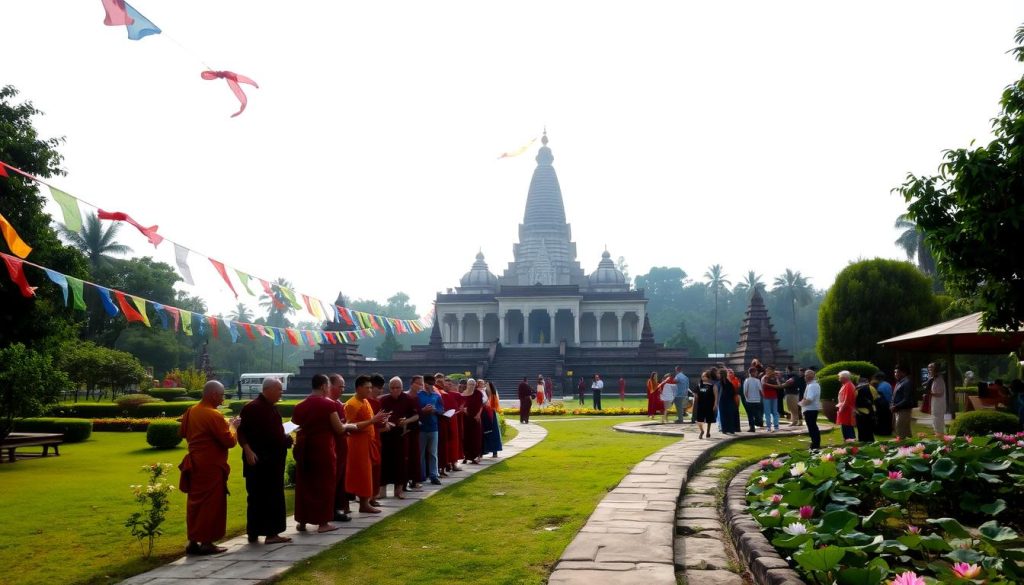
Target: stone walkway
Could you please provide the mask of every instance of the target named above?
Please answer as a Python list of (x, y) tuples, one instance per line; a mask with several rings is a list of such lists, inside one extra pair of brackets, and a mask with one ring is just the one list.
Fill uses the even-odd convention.
[[(678, 575), (692, 585), (742, 585), (744, 581), (729, 553), (717, 498), (723, 465), (731, 458), (715, 459), (700, 473), (694, 472), (706, 464), (713, 450), (722, 444), (744, 439), (785, 436), (805, 433), (805, 427), (785, 427), (777, 433), (741, 433), (731, 437), (716, 432), (710, 440), (681, 440), (653, 454), (638, 464), (603, 500), (559, 560), (549, 580), (550, 585), (676, 585)], [(696, 424), (662, 424), (649, 421), (621, 423), (613, 428), (625, 432), (681, 436), (685, 433), (696, 436)], [(822, 425), (823, 432), (832, 427)]]
[[(484, 457), (481, 465), (462, 465), (463, 470), (443, 479), (443, 485), (437, 486), (425, 483), (421, 492), (408, 492), (405, 500), (386, 498), (381, 500), (382, 514), (370, 515), (353, 513), (351, 523), (336, 523), (340, 529), (324, 534), (316, 534), (314, 526), (312, 532), (300, 533), (295, 530), (294, 518), (289, 518), (286, 531), (282, 534), (294, 538), (292, 543), (269, 545), (248, 543), (245, 534), (220, 544), (229, 550), (221, 555), (181, 558), (169, 564), (123, 581), (123, 585), (251, 585), (279, 576), (297, 562), (317, 554), (370, 526), (441, 490), (534, 446), (546, 437), (548, 431), (536, 424), (524, 425), (507, 421), (519, 431), (517, 437), (505, 444), (499, 458)], [(245, 497), (243, 493), (232, 497)]]

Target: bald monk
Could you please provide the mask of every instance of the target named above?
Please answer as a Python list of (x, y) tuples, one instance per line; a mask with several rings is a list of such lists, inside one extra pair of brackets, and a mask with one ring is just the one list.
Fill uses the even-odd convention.
[(393, 377), (389, 382), (389, 394), (381, 398), (382, 411), (390, 413), (387, 423), (390, 428), (382, 433), (381, 468), (383, 490), (389, 484), (394, 485), (394, 496), (399, 499), (404, 499), (403, 493), (408, 483), (407, 439), (410, 434), (408, 425), (418, 420), (418, 401), (404, 392), (403, 383), (400, 377)]
[(357, 496), (360, 503), (359, 512), (375, 514), (382, 511), (369, 503), (376, 494), (374, 484), (372, 453), (376, 439), (375, 425), (386, 420), (388, 413), (381, 411), (374, 415), (369, 400), (372, 386), (370, 377), (362, 375), (355, 379), (355, 395), (345, 403), (345, 417), (349, 425), (355, 425), (355, 429), (348, 434), (348, 453), (346, 468), (345, 490)]
[[(335, 508), (334, 521), (351, 522), (350, 511), (350, 495), (345, 490), (345, 470), (347, 458), (347, 433), (345, 434), (335, 434), (335, 445), (337, 466), (336, 471)], [(342, 422), (346, 423), (344, 411), (344, 402), (341, 398), (346, 387), (346, 381), (340, 374), (334, 373), (329, 375), (329, 398), (335, 403), (335, 407)]]
[(445, 391), (442, 397), (443, 404), (445, 411), (455, 410), (455, 414), (449, 418), (442, 416), (439, 420), (442, 425), (447, 424), (449, 430), (446, 445), (449, 471), (462, 471), (457, 462), (463, 458), (462, 439), (462, 429), (461, 420), (459, 416), (465, 409), (462, 398), (455, 383), (448, 378), (445, 382)]
[(243, 451), (243, 472), (248, 496), (247, 503), (247, 531), (249, 543), (257, 543), (260, 536), (265, 536), (265, 544), (286, 543), (292, 539), (279, 534), (285, 530), (287, 517), (284, 491), (284, 478), (287, 453), (293, 442), (291, 435), (284, 432), (281, 416), (276, 406), (283, 393), (283, 386), (280, 380), (273, 378), (266, 378), (262, 385), (261, 393), (243, 407), (240, 414), (241, 422), (237, 430), (237, 440)]
[(217, 409), (224, 401), (224, 386), (215, 380), (205, 383), (202, 401), (187, 410), (182, 418), (180, 433), (187, 441), (188, 453), (178, 467), (181, 471), (180, 490), (188, 494), (186, 516), (188, 543), (185, 554), (204, 555), (223, 553), (228, 549), (214, 545), (216, 541), (224, 537), (226, 527), (227, 501), (227, 481), (230, 470), (228, 463), (228, 450), (236, 445), (235, 431), (241, 421), (236, 416), (229, 424)]

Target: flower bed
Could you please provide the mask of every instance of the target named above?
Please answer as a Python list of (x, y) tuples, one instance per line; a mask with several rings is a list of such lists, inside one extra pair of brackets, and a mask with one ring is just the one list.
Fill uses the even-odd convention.
[[(608, 415), (647, 415), (647, 407), (630, 408), (620, 407), (612, 407), (601, 410), (597, 410), (592, 408), (576, 408), (568, 409), (563, 406), (554, 406), (552, 407), (546, 407), (542, 410), (535, 407), (531, 409), (530, 416), (554, 416), (577, 415), (597, 416)], [(518, 416), (519, 412), (519, 408), (502, 408), (502, 415), (513, 416)], [(669, 414), (674, 416), (675, 412), (675, 408), (669, 408)]]
[(989, 583), (995, 584), (1024, 582), (1024, 542), (1019, 533), (1024, 523), (1024, 434), (995, 434), (990, 437), (945, 437), (941, 439), (899, 440), (826, 449), (817, 453), (795, 452), (785, 460), (775, 456), (762, 460), (745, 491), (750, 512), (770, 540), (809, 583), (870, 584), (891, 582), (902, 585)]
[(150, 419), (140, 418), (123, 418), (111, 418), (93, 419), (93, 430), (99, 432), (145, 432), (150, 423)]

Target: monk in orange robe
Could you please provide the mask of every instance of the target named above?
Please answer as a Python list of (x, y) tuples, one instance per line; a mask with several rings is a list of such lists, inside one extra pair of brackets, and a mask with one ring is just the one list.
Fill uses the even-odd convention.
[(228, 463), (228, 450), (236, 445), (235, 432), (241, 420), (236, 417), (229, 424), (217, 409), (224, 401), (224, 386), (216, 381), (210, 381), (204, 387), (202, 400), (186, 411), (182, 418), (180, 433), (187, 441), (188, 453), (179, 466), (181, 473), (180, 490), (188, 494), (186, 514), (187, 534), (189, 541), (185, 554), (208, 555), (222, 553), (228, 549), (213, 544), (225, 536), (227, 508), (227, 481), (230, 471)]
[(360, 502), (359, 513), (380, 513), (380, 509), (372, 506), (370, 502), (376, 494), (374, 486), (372, 453), (376, 437), (375, 425), (388, 417), (386, 412), (373, 413), (369, 400), (372, 386), (369, 376), (358, 376), (355, 382), (355, 396), (345, 403), (345, 417), (349, 425), (356, 425), (348, 436), (348, 455), (346, 465), (345, 490), (357, 496)]

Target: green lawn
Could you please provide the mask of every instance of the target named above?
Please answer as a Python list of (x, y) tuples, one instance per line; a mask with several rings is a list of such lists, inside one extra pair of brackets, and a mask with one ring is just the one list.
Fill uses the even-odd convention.
[(535, 447), (408, 508), (289, 571), (280, 581), (286, 584), (327, 583), (421, 584), (464, 583), (545, 583), (551, 568), (601, 500), (639, 460), (678, 439), (616, 432), (611, 427), (629, 418), (616, 417), (608, 419), (567, 420), (540, 424), (548, 430), (548, 437)]
[[(61, 446), (61, 457), (24, 460), (0, 466), (0, 557), (3, 561), (0, 584), (66, 583), (111, 583), (165, 563), (182, 554), (185, 543), (185, 495), (174, 491), (163, 537), (158, 538), (152, 561), (142, 561), (139, 547), (123, 524), (136, 507), (128, 485), (145, 483), (147, 477), (139, 470), (143, 464), (157, 462), (174, 464), (170, 479), (176, 487), (178, 478), (177, 465), (187, 451), (183, 446), (169, 451), (157, 451), (148, 447), (144, 433), (94, 433), (89, 441)], [(233, 468), (229, 483), (228, 534), (233, 535), (245, 532), (245, 488), (241, 474), (240, 451), (234, 449), (229, 460)], [(290, 509), (292, 494), (289, 489), (287, 495)]]

